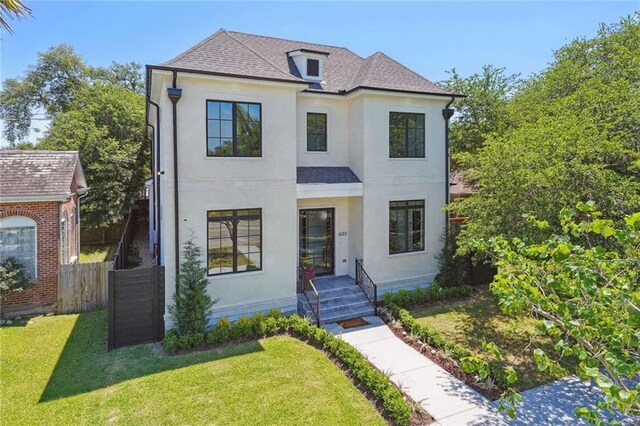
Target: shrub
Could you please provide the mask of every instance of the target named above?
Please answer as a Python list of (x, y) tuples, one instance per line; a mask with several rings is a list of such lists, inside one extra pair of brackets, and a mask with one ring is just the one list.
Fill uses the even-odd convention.
[(250, 338), (254, 336), (253, 322), (250, 317), (243, 316), (236, 321), (236, 322), (232, 324), (231, 331), (231, 338), (235, 340), (236, 339), (245, 339)]
[(460, 229), (460, 224), (451, 221), (448, 235), (445, 233), (441, 239), (444, 243), (442, 252), (437, 257), (440, 271), (435, 280), (444, 288), (464, 286), (468, 279), (467, 275), (471, 267), (471, 259), (470, 255), (461, 255), (457, 253), (458, 249), (458, 245), (457, 240)]
[(208, 323), (212, 307), (214, 303), (208, 294), (206, 288), (208, 284), (206, 269), (202, 264), (200, 247), (196, 246), (192, 236), (184, 245), (183, 260), (180, 266), (180, 270), (176, 278), (177, 286), (174, 296), (174, 305), (169, 307), (169, 311), (175, 322), (175, 328), (179, 335), (184, 335), (194, 333), (204, 333)]
[(5, 295), (10, 292), (16, 292), (21, 291), (30, 284), (30, 280), (24, 265), (14, 257), (9, 257), (0, 263), (0, 300), (3, 300)]
[(440, 283), (434, 281), (427, 288), (419, 287), (412, 290), (400, 290), (396, 292), (384, 294), (383, 299), (386, 304), (391, 304), (400, 307), (406, 307), (419, 304), (456, 298), (469, 296), (474, 289), (470, 286), (464, 286), (445, 288), (441, 287)]

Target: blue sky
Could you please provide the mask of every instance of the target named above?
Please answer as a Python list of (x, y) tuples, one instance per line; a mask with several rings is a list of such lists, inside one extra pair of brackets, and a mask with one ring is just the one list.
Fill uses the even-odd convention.
[(220, 28), (348, 47), (362, 57), (380, 50), (434, 81), (446, 78), (445, 70), (455, 67), (463, 76), (478, 71), (483, 64), (493, 64), (524, 75), (541, 71), (551, 60), (553, 51), (577, 36), (594, 36), (600, 22), (612, 23), (640, 8), (640, 2), (462, 2), (356, 3), (240, 2), (55, 2), (26, 0), (35, 18), (13, 23), (15, 34), (2, 34), (1, 79), (20, 75), (36, 58), (36, 54), (54, 44), (69, 43), (93, 65), (107, 65), (113, 60), (122, 62), (134, 60), (143, 64), (158, 63), (170, 59)]

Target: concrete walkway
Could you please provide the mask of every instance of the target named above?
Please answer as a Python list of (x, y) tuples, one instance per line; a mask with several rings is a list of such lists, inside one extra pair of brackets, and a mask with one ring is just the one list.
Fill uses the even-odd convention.
[(333, 333), (340, 336), (366, 356), (370, 362), (383, 372), (390, 375), (390, 379), (434, 417), (438, 425), (506, 425), (507, 421), (489, 401), (395, 336), (379, 317), (364, 317), (370, 325), (346, 330), (334, 323), (325, 327)]
[[(523, 402), (516, 407), (517, 417), (514, 421), (499, 413), (497, 401), (490, 401), (431, 361), (395, 336), (379, 317), (364, 317), (369, 325), (351, 329), (344, 329), (337, 324), (327, 324), (325, 328), (357, 348), (374, 365), (381, 371), (390, 375), (390, 379), (435, 418), (435, 425), (447, 426), (486, 425), (547, 426), (566, 425), (582, 425), (587, 423), (577, 418), (572, 412), (578, 403), (594, 409), (596, 401), (602, 398), (602, 394), (595, 386), (581, 381), (575, 377), (570, 377), (550, 383), (522, 392)], [(615, 415), (615, 419), (625, 425), (640, 425), (640, 419)]]

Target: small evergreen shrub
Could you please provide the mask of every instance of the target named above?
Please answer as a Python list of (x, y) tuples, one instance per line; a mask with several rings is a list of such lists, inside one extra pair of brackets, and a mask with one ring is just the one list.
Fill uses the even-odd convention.
[(6, 294), (12, 292), (17, 292), (21, 291), (30, 284), (30, 279), (24, 265), (19, 260), (14, 257), (9, 257), (0, 263), (0, 300), (3, 300)]
[(214, 302), (208, 294), (206, 288), (208, 284), (206, 268), (202, 264), (200, 247), (195, 244), (193, 235), (184, 245), (183, 261), (180, 266), (180, 270), (176, 278), (177, 286), (174, 296), (174, 305), (169, 307), (169, 312), (174, 320), (176, 332), (180, 335), (184, 335), (196, 333), (205, 333)]
[(471, 268), (471, 259), (469, 255), (461, 255), (457, 253), (458, 249), (457, 237), (460, 231), (460, 224), (455, 222), (451, 222), (449, 228), (448, 236), (445, 232), (441, 239), (444, 243), (442, 252), (437, 257), (440, 271), (435, 280), (444, 288), (464, 286), (469, 280), (469, 275)]

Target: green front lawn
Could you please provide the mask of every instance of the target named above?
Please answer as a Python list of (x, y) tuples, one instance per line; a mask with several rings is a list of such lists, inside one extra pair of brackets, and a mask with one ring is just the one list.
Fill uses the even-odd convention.
[(544, 336), (535, 337), (533, 344), (529, 345), (531, 336), (535, 334), (536, 321), (532, 318), (519, 318), (502, 313), (490, 289), (486, 286), (477, 288), (475, 293), (468, 299), (440, 304), (411, 310), (411, 315), (419, 322), (441, 333), (445, 338), (466, 348), (477, 356), (489, 360), (490, 356), (482, 348), (483, 342), (494, 342), (500, 349), (506, 361), (515, 368), (518, 374), (517, 388), (521, 391), (547, 382), (557, 378), (548, 372), (540, 372), (532, 358), (532, 353), (536, 346), (548, 350), (552, 350), (551, 340)]
[(0, 327), (0, 424), (14, 425), (47, 424), (229, 424), (344, 424), (381, 425), (386, 423), (369, 401), (356, 389), (350, 381), (322, 352), (294, 338), (282, 336), (186, 355), (172, 357), (165, 355), (159, 345), (143, 345), (106, 352), (106, 311), (85, 314), (34, 318), (27, 326)]
[(109, 260), (110, 256), (114, 254), (117, 249), (117, 244), (112, 245), (102, 246), (91, 246), (85, 245), (81, 246), (80, 250), (79, 263), (88, 263), (103, 262)]

